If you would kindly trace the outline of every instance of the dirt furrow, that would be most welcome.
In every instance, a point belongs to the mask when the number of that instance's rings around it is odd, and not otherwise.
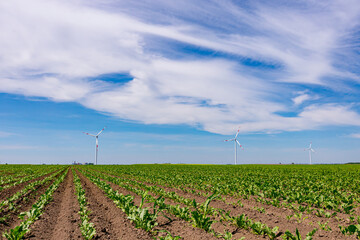
[[[118,239],[139,240],[143,240],[152,239],[150,234],[140,229],[136,229],[132,224],[127,218],[126,214],[114,204],[112,200],[108,199],[103,191],[102,191],[94,184],[80,173],[78,172],[79,177],[86,192],[86,196],[88,201],[89,209],[92,213],[90,215],[90,221],[94,223],[96,230],[97,234],[96,239]]]
[[[80,222],[80,218],[78,214],[79,208],[78,202],[76,198],[74,186],[73,181],[73,177],[72,173],[69,169],[64,181],[55,192],[53,196],[53,201],[45,207],[44,213],[40,217],[31,227],[31,231],[27,238],[28,239],[45,239],[49,240],[68,239],[81,239],[82,237],[79,227]]]

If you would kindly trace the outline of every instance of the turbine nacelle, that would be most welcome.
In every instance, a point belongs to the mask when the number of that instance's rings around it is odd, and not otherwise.
[[[86,132],[82,132],[85,134],[93,137],[99,138],[97,137],[103,132],[106,127],[106,125],[102,130],[97,133],[99,134],[94,135]]]

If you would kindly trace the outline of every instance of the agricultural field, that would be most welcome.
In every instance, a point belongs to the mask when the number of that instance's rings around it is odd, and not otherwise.
[[[360,165],[316,165],[312,166],[298,165],[164,165],[147,165],[66,166],[58,165],[0,165],[0,221],[1,239],[162,239],[166,240],[177,239],[287,239],[291,240],[330,239],[360,239]]]

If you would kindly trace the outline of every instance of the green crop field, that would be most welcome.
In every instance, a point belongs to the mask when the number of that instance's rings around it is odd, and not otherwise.
[[[140,239],[320,239],[356,239],[360,237],[360,165],[211,165],[186,165],[157,164],[151,165],[57,166],[4,165],[0,166],[0,196],[1,230],[5,239],[19,239],[49,234],[53,236],[60,233],[57,229],[72,231],[75,236],[66,236],[67,240],[78,237],[85,239],[99,238],[105,239]],[[77,210],[71,213],[60,214],[64,205]],[[73,218],[77,224],[66,225],[66,218]],[[45,220],[53,219],[54,227],[47,227]]]

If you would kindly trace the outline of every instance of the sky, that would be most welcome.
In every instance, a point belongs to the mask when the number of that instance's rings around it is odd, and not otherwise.
[[[357,0],[304,1],[190,0],[179,1],[157,0],[28,0],[0,1],[0,163],[67,164],[74,162],[93,162],[95,139],[81,132],[97,133],[106,126],[99,138],[99,164],[180,163],[232,164],[234,160],[234,144],[223,140],[233,138],[239,127],[238,139],[245,149],[238,151],[238,164],[300,164],[309,162],[308,152],[304,151],[311,141],[315,150],[313,164],[360,162],[360,65],[360,6]]]

